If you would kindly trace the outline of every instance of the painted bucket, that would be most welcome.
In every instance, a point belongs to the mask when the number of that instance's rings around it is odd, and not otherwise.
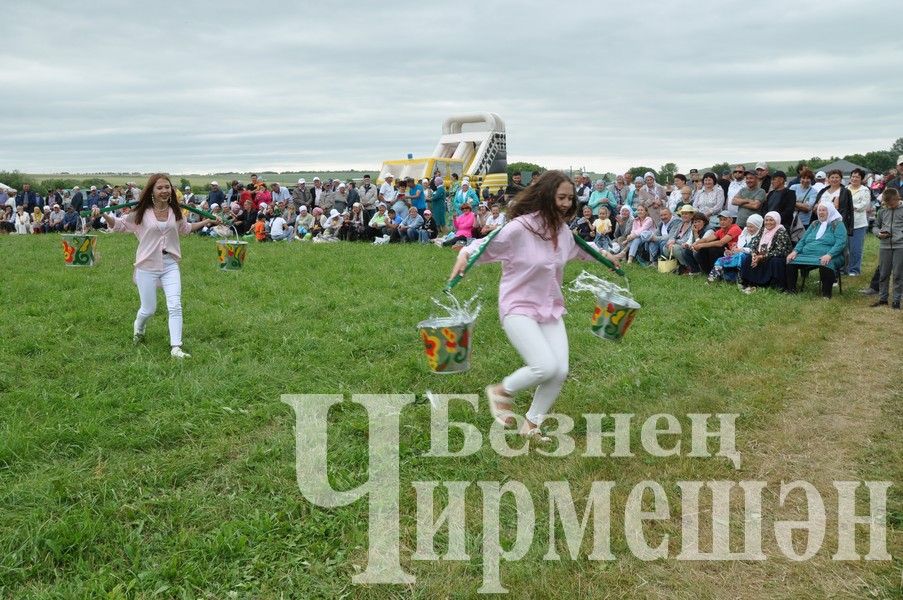
[[[95,263],[95,255],[97,238],[95,235],[77,234],[61,234],[61,241],[64,253],[64,260],[67,266],[93,266]]]
[[[246,257],[248,243],[243,241],[231,240],[218,240],[216,243],[219,266],[221,270],[241,270]]]
[[[431,372],[439,374],[449,374],[467,372],[470,368],[470,359],[472,347],[473,321],[464,323],[456,319],[446,317],[426,320],[418,324],[420,337],[423,342],[428,365]]]
[[[624,336],[634,320],[641,306],[632,297],[616,292],[610,292],[606,294],[596,296],[596,306],[592,317],[591,328],[593,334],[601,338],[619,342]]]

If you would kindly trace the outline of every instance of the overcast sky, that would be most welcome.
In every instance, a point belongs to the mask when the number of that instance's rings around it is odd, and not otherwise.
[[[903,10],[900,0],[868,1],[645,2],[427,1],[359,2],[198,2],[161,0],[138,2],[28,0],[4,2],[4,37],[0,52],[0,170],[17,169],[30,172],[167,171],[172,173],[377,167],[385,159],[427,155],[438,140],[443,119],[454,114],[493,111],[506,121],[509,161],[525,160],[551,167],[583,166],[598,173],[674,161],[681,170],[722,161],[783,160],[886,149],[903,133]]]

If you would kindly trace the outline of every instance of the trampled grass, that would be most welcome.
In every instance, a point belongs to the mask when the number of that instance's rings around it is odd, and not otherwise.
[[[847,310],[864,310],[850,279],[843,297],[823,303],[813,291],[792,298],[768,292],[745,297],[734,288],[632,268],[630,285],[644,309],[621,344],[599,340],[588,332],[593,303],[588,296],[568,296],[571,374],[556,409],[576,419],[578,452],[566,458],[500,458],[487,444],[472,457],[428,459],[430,411],[422,393],[475,393],[521,364],[500,328],[496,311],[498,267],[476,268],[459,287],[462,297],[482,286],[484,310],[476,326],[473,368],[466,375],[429,375],[414,326],[433,311],[429,298],[439,292],[453,260],[453,253],[432,246],[252,244],[243,272],[218,272],[212,240],[183,238],[183,296],[186,362],[170,359],[163,296],[144,345],[132,346],[131,325],[138,302],[131,276],[136,241],[127,235],[100,235],[98,266],[88,269],[65,268],[57,236],[0,237],[3,256],[0,403],[0,593],[4,597],[374,597],[469,597],[477,593],[482,571],[480,544],[481,501],[475,484],[467,495],[469,562],[411,562],[416,540],[413,480],[522,481],[531,491],[537,511],[536,538],[524,560],[502,566],[502,581],[515,597],[640,597],[647,565],[630,556],[618,518],[613,518],[612,547],[617,561],[544,561],[548,530],[543,481],[568,480],[577,500],[584,497],[592,480],[618,481],[612,504],[621,507],[632,485],[651,478],[673,493],[676,480],[752,479],[722,459],[654,458],[639,449],[639,422],[655,413],[738,412],[738,447],[767,431],[799,388],[798,373],[820,358],[819,350]],[[317,508],[302,498],[294,477],[294,413],[279,397],[291,393],[416,393],[421,401],[403,411],[401,426],[402,564],[419,578],[415,586],[354,587],[349,580],[367,560],[367,502],[334,509]],[[330,478],[334,487],[347,490],[365,481],[367,469],[367,419],[362,407],[345,403],[330,413]],[[582,458],[583,413],[636,413],[632,459]],[[862,565],[863,580],[889,597],[898,590],[899,562]],[[450,413],[487,431],[490,419],[482,398],[478,415],[456,402]],[[900,496],[891,490],[891,544],[900,554]],[[899,478],[899,467],[870,452],[866,472]],[[650,537],[671,533],[674,558],[680,533],[679,517],[652,527]],[[717,590],[676,593],[683,580],[676,579],[671,597],[717,597]],[[888,449],[900,432],[898,421],[880,433]],[[583,269],[598,270],[591,264],[569,266],[566,281]],[[514,515],[503,511],[503,529],[509,533]],[[859,479],[859,464],[851,464],[849,479]]]

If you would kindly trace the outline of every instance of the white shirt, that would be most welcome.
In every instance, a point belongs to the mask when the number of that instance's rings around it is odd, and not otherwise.
[[[270,230],[271,236],[279,236],[284,235],[284,231],[286,224],[286,222],[284,218],[280,216],[277,216],[272,219],[271,226]]]
[[[383,196],[382,202],[386,203],[387,205],[394,201],[397,194],[397,192],[392,185],[385,181],[381,186],[379,190],[379,194]]]
[[[279,192],[272,192],[273,200],[274,202],[283,201],[289,201],[291,197],[288,189],[284,186],[280,186]]]
[[[500,213],[497,218],[490,214],[486,221],[486,226],[493,227],[504,225],[506,221],[505,215]]]
[[[682,196],[680,189],[674,189],[669,196],[668,205],[669,208],[672,213],[676,212],[677,207],[681,200]]]
[[[726,210],[731,213],[732,217],[736,218],[738,213],[739,206],[733,204],[732,201],[736,194],[746,186],[745,180],[737,181],[732,179],[729,185],[726,200]]]

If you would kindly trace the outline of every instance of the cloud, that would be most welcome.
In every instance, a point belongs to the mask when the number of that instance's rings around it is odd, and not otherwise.
[[[198,172],[262,169],[374,168],[386,159],[430,153],[439,135],[442,121],[452,114],[494,111],[506,120],[510,160],[531,160],[551,167],[584,166],[595,171],[620,171],[632,165],[676,162],[682,169],[727,160],[785,159],[866,151],[889,146],[901,133],[898,102],[903,85],[895,75],[903,61],[903,46],[892,19],[870,17],[899,12],[892,1],[832,3],[799,0],[791,6],[772,0],[746,6],[713,2],[479,2],[468,0],[451,5],[404,1],[385,6],[364,2],[221,2],[214,5],[166,0],[154,3],[37,1],[5,8],[9,24],[0,58],[0,133],[0,168],[30,171],[143,171]]]

